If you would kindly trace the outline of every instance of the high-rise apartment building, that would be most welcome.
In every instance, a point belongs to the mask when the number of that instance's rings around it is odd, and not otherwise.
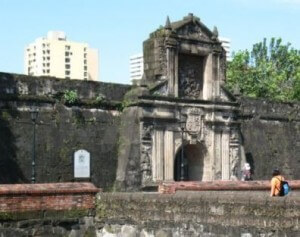
[[[223,37],[219,37],[220,43],[221,41],[222,46],[226,52],[226,59],[227,61],[231,61],[231,40],[228,38]]]
[[[25,74],[37,76],[52,76],[60,78],[90,80],[98,80],[98,50],[96,49],[89,48],[87,43],[81,43],[68,41],[64,32],[50,31],[45,39],[44,37],[36,39],[35,42],[30,44],[25,50]]]
[[[142,79],[144,68],[144,64],[143,55],[141,52],[140,54],[132,55],[130,58],[130,66],[129,64],[130,70],[130,78],[132,82]]]

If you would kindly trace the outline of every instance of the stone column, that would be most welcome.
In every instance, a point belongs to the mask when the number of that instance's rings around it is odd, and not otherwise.
[[[215,98],[219,97],[220,93],[220,83],[219,78],[220,58],[219,60],[220,56],[219,53],[215,52],[212,55],[212,88],[213,92],[212,93],[212,97]]]
[[[223,131],[222,138],[222,180],[229,180],[230,178],[230,168],[229,145],[229,132],[227,131]]]
[[[164,138],[165,136],[164,143],[164,173],[165,175],[164,180],[169,181],[173,181],[174,179],[174,135],[173,131],[165,131],[165,133]]]
[[[163,180],[164,174],[164,132],[161,130],[155,130],[154,134],[152,154],[153,154],[152,161],[152,165],[153,181],[158,181]]]
[[[166,45],[167,63],[167,68],[168,88],[168,95],[178,97],[178,57],[177,46],[177,42],[176,40],[172,38],[168,38],[166,41]]]
[[[222,177],[222,132],[217,130],[218,131],[214,131],[214,160],[215,158],[214,162],[215,168],[214,179],[220,180]]]
[[[205,100],[209,100],[212,98],[212,94],[213,78],[213,72],[212,68],[213,58],[212,54],[210,54],[206,57],[206,61],[204,71],[204,76],[203,93],[203,99]]]

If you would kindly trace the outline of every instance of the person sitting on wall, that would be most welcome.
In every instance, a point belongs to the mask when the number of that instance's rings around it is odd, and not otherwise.
[[[252,180],[251,173],[251,167],[249,163],[245,163],[242,171],[242,181],[248,181]]]
[[[271,197],[274,196],[279,196],[281,187],[281,181],[284,181],[284,178],[280,173],[279,169],[274,169],[272,175],[273,176],[271,180],[271,191],[270,195]]]

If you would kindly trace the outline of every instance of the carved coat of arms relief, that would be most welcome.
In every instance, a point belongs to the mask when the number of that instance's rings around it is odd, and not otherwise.
[[[203,112],[201,109],[197,108],[193,108],[189,110],[188,113],[186,124],[186,130],[189,135],[190,135],[190,142],[192,143],[196,143],[196,142],[201,140],[202,136],[203,124]]]

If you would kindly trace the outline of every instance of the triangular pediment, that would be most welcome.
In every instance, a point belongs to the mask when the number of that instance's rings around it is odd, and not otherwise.
[[[200,40],[211,41],[214,36],[214,35],[204,24],[200,22],[199,18],[192,16],[190,17],[184,18],[183,20],[176,22],[171,23],[172,29],[178,36],[185,38],[196,40]]]

